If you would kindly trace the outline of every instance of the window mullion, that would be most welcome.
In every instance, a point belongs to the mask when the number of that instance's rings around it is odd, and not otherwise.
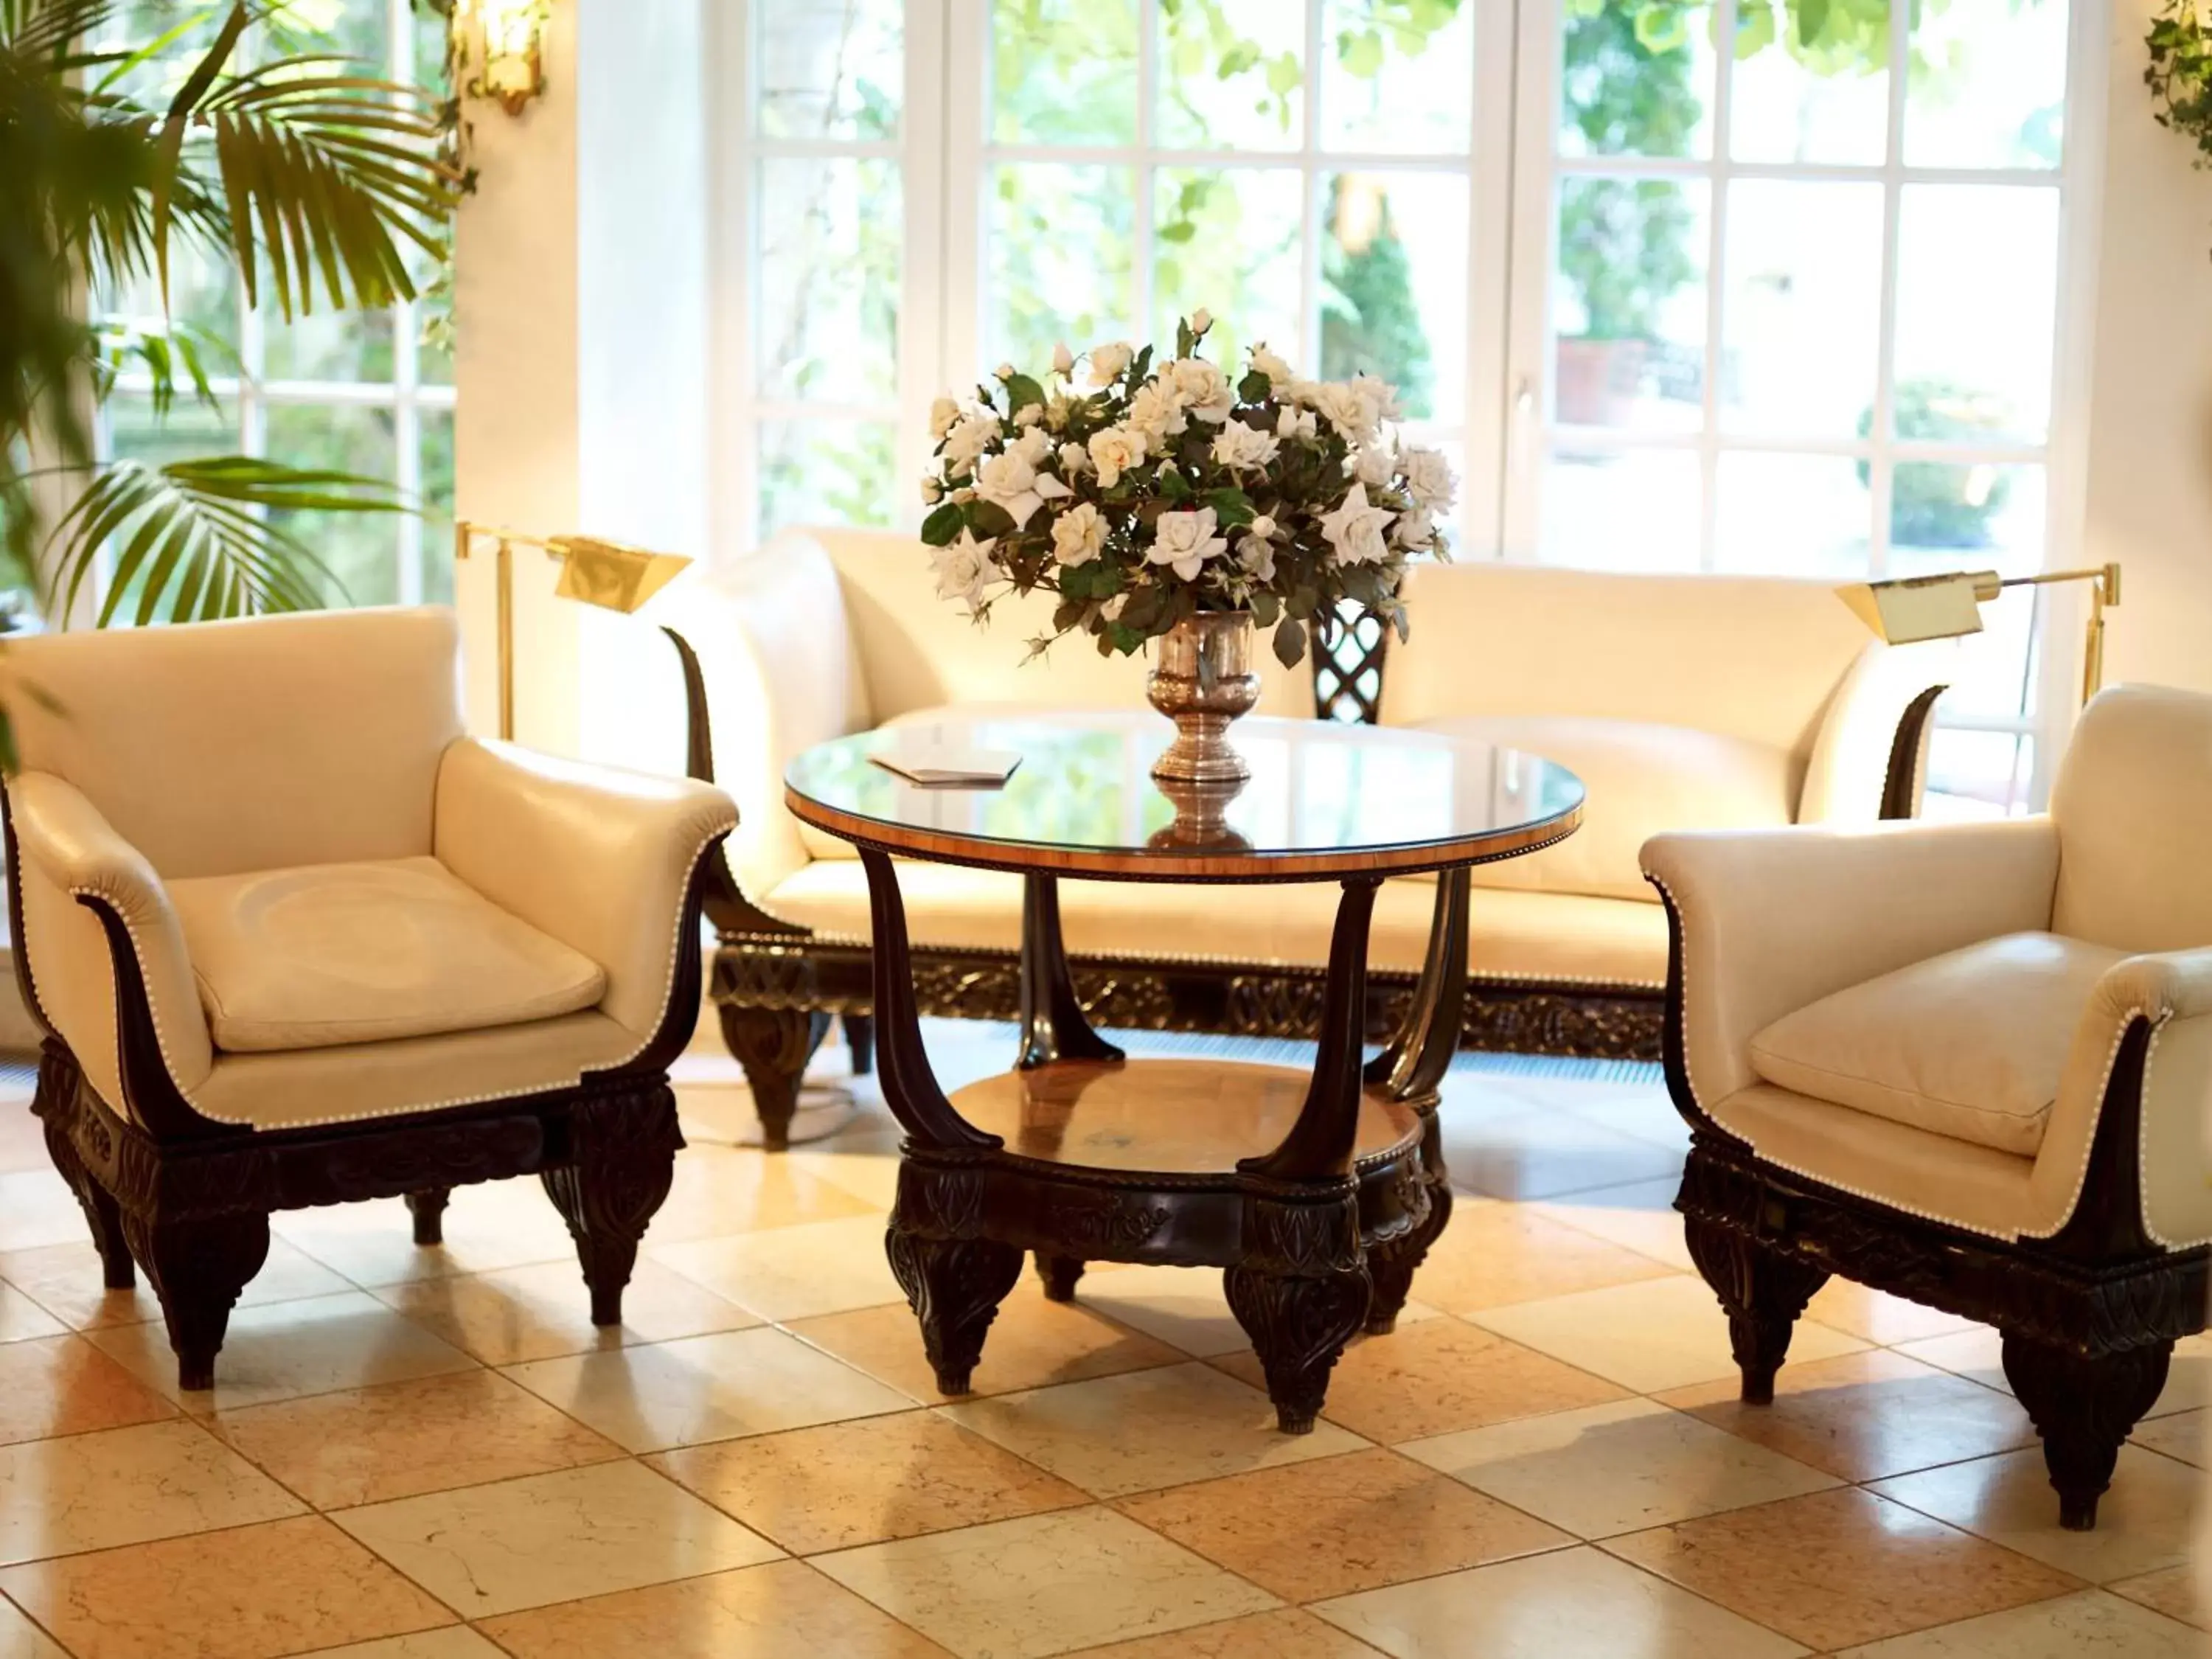
[[[1726,246],[1729,204],[1729,157],[1732,141],[1731,121],[1737,9],[1735,0],[1720,0],[1716,15],[1714,114],[1708,190],[1709,241],[1699,462],[1701,477],[1699,551],[1701,568],[1709,571],[1716,567],[1718,515],[1718,471],[1722,373],[1725,323]]]
[[[1154,209],[1155,205],[1154,98],[1158,70],[1156,48],[1158,0],[1139,0],[1135,131],[1138,155],[1133,256],[1136,268],[1133,273],[1136,315],[1132,320],[1132,339],[1145,339],[1151,331],[1155,301],[1153,262]]]
[[[1870,423],[1871,456],[1869,476],[1871,514],[1869,560],[1869,576],[1878,580],[1887,574],[1893,517],[1894,456],[1895,349],[1898,306],[1904,131],[1909,81],[1910,9],[1900,6],[1892,9],[1889,47],[1890,67],[1883,185],[1884,194],[1877,371]]]
[[[393,432],[396,453],[395,484],[403,500],[422,507],[421,424],[416,394],[419,387],[418,311],[414,302],[403,301],[393,307],[392,315],[394,385],[392,389]],[[420,604],[423,595],[423,524],[419,511],[398,514],[395,552],[398,562],[394,590],[399,604]],[[387,74],[394,82],[411,83],[413,77],[411,41],[412,20],[409,0],[387,0],[386,16],[387,40]]]
[[[1316,377],[1322,375],[1320,305],[1326,199],[1320,158],[1323,94],[1322,64],[1325,46],[1324,0],[1306,0],[1304,41],[1304,126],[1301,164],[1304,169],[1301,249],[1300,338],[1297,360]]]

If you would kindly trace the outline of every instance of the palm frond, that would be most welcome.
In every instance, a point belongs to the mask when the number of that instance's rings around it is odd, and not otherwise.
[[[225,456],[171,462],[158,467],[126,460],[107,465],[55,526],[46,549],[47,615],[65,618],[94,574],[104,546],[116,549],[97,625],[124,617],[138,623],[196,621],[264,612],[319,608],[345,595],[337,577],[297,536],[270,521],[266,514],[315,511],[401,511],[405,507],[388,483],[343,472],[302,470],[255,458]]]
[[[175,404],[180,371],[196,399],[214,410],[222,407],[209,379],[207,362],[211,358],[222,360],[231,373],[244,379],[246,367],[233,344],[220,335],[173,317],[107,314],[94,319],[88,331],[95,394],[104,402],[119,378],[135,366],[144,373],[154,414],[165,416]]]

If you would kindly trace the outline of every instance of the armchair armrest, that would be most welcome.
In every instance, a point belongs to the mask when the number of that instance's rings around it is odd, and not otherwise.
[[[1708,1106],[1753,1083],[1748,1040],[1768,1024],[1829,994],[1922,959],[2003,933],[2049,927],[2058,861],[2057,836],[2047,817],[1986,823],[1878,826],[1850,831],[1814,827],[1672,833],[1652,837],[1642,849],[1643,869],[1668,905],[1676,942],[1670,967],[1670,1001],[1678,999],[1684,1071],[1694,1101]]]
[[[187,1093],[206,1079],[213,1065],[212,1046],[182,930],[161,879],[143,855],[120,836],[85,795],[56,775],[28,771],[8,781],[7,799],[15,844],[26,956],[39,1008],[72,1051],[101,1097],[119,1109],[132,1109],[122,1081],[114,960],[105,927],[88,904],[97,902],[118,916],[129,933],[164,1061],[178,1091]]]
[[[598,963],[609,976],[600,1010],[644,1040],[658,1031],[667,1007],[680,951],[700,946],[677,935],[690,878],[702,855],[738,821],[735,806],[721,789],[696,782],[552,758],[505,744],[462,738],[447,748],[438,772],[434,812],[434,851],[453,874],[494,902]]]

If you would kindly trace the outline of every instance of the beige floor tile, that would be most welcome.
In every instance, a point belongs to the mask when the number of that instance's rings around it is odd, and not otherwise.
[[[1486,1113],[1456,1117],[1448,1098],[1443,1110],[1443,1152],[1454,1188],[1502,1199],[1538,1200],[1670,1176],[1681,1168],[1681,1151],[1618,1133],[1577,1115],[1551,1107],[1509,1114]]]
[[[177,1407],[145,1387],[98,1348],[73,1334],[0,1345],[0,1443],[10,1443],[161,1420],[176,1415]]]
[[[1299,1608],[1286,1608],[1193,1628],[1085,1650],[1080,1659],[1374,1659],[1375,1650]]]
[[[973,1376],[975,1394],[994,1395],[1178,1362],[1186,1355],[1160,1341],[1121,1327],[1086,1304],[1048,1302],[1032,1275],[1026,1275],[1000,1308],[986,1337],[982,1358]],[[792,1332],[904,1393],[933,1402],[939,1396],[915,1316],[904,1302],[793,1322]],[[1108,1275],[1085,1275],[1086,1287]]]
[[[488,1620],[485,1627],[515,1659],[604,1659],[607,1656],[647,1652],[660,1659],[792,1659],[814,1654],[824,1659],[945,1659],[945,1650],[804,1563],[786,1560],[542,1608]]]
[[[651,1258],[769,1319],[785,1321],[904,1300],[885,1256],[884,1218],[870,1214],[693,1242],[647,1246]]]
[[[538,1362],[514,1368],[504,1374],[635,1453],[911,1409],[918,1402],[777,1328],[760,1328]]]
[[[70,1659],[64,1650],[38,1627],[34,1621],[12,1604],[0,1600],[0,1659]]]
[[[1263,1394],[1202,1364],[1189,1363],[939,1407],[947,1417],[1098,1497],[1114,1498],[1352,1450],[1365,1443],[1326,1420],[1305,1435],[1285,1435],[1277,1427],[1274,1409]]]
[[[1929,1339],[1978,1328],[1974,1322],[1872,1289],[1838,1276],[1833,1277],[1812,1297],[1806,1315],[1828,1326],[1882,1345]]]
[[[2209,1413],[2198,1408],[2149,1419],[2137,1425],[2130,1437],[2136,1444],[2201,1468],[2207,1468],[2207,1426]]]
[[[1652,1258],[1686,1273],[1696,1271],[1686,1248],[1682,1216],[1673,1208],[1680,1178],[1671,1175],[1656,1179],[1578,1194],[1528,1206],[1531,1212]]]
[[[0,1585],[81,1659],[268,1659],[448,1624],[453,1614],[319,1516],[304,1517],[12,1567],[0,1573]]]
[[[662,1244],[862,1216],[882,1217],[885,1206],[865,1199],[785,1157],[767,1157],[755,1151],[696,1144],[678,1159],[675,1181],[669,1195],[653,1218],[647,1239]]]
[[[1401,1446],[1405,1455],[1585,1539],[1600,1538],[1824,1489],[1838,1484],[1832,1476],[1648,1401],[1632,1400],[1446,1435]]]
[[[753,1565],[781,1556],[775,1547],[653,1470],[627,1460],[339,1511],[332,1520],[453,1608],[473,1619]]]
[[[62,1334],[68,1328],[43,1306],[12,1285],[0,1283],[0,1345]]]
[[[622,1449],[508,1380],[487,1371],[473,1371],[321,1395],[217,1414],[210,1424],[218,1437],[321,1510],[344,1507],[556,1470],[619,1457]]]
[[[88,1237],[69,1243],[0,1254],[0,1278],[20,1289],[70,1328],[82,1330],[158,1321],[162,1317],[159,1303],[142,1273],[133,1291],[105,1290],[100,1260]],[[349,1282],[281,1239],[273,1237],[264,1267],[241,1293],[239,1305],[246,1307],[341,1293],[354,1288]]]
[[[1739,1510],[1612,1540],[1603,1547],[1768,1628],[1823,1650],[1869,1642],[2064,1594],[2081,1588],[2080,1581],[1866,1491],[1846,1487],[1745,1510]]]
[[[1614,1384],[1449,1316],[1400,1328],[1390,1334],[1358,1339],[1348,1346],[1332,1374],[1323,1417],[1369,1439],[1390,1443],[1621,1399],[1626,1392]],[[1212,1362],[1255,1388],[1264,1389],[1264,1371],[1255,1354],[1249,1352]]]
[[[2212,1607],[2207,1607],[2197,1589],[2197,1569],[2194,1563],[2110,1583],[2104,1588],[2112,1593],[2152,1608],[2167,1617],[2212,1632]]]
[[[402,1200],[396,1198],[280,1213],[271,1222],[277,1235],[358,1285],[373,1287],[458,1273],[483,1273],[532,1262],[574,1259],[574,1243],[535,1176],[455,1188],[442,1219],[444,1243],[423,1248],[412,1243],[411,1220]]]
[[[1601,1098],[1593,1098],[1568,1105],[1566,1109],[1585,1121],[1619,1133],[1686,1154],[1689,1144],[1689,1128],[1668,1097],[1662,1084],[1646,1088],[1623,1089]],[[1540,1099],[1535,1103],[1540,1107],[1553,1103]]]
[[[1638,1392],[1649,1393],[1735,1376],[1726,1319],[1713,1295],[1702,1281],[1687,1276],[1602,1289],[1476,1313],[1473,1322],[1516,1341]],[[1790,1350],[1793,1359],[1809,1362],[1864,1348],[1866,1342],[1802,1317],[1796,1322]]]
[[[1125,1499],[1116,1506],[1133,1518],[1290,1601],[1309,1601],[1569,1545],[1569,1535],[1392,1453],[1379,1449],[1247,1474]]]
[[[1202,1358],[1249,1349],[1249,1340],[1229,1310],[1218,1270],[1160,1266],[1130,1266],[1106,1273],[1091,1272],[1078,1285],[1078,1303],[1185,1352]]]
[[[311,1659],[507,1659],[502,1650],[468,1626],[450,1626],[438,1629],[317,1651]]]
[[[1838,1659],[2203,1659],[2202,1635],[2188,1627],[2099,1591],[2087,1591],[1848,1650]]]
[[[2023,1410],[2008,1396],[1883,1349],[1786,1365],[1778,1376],[1775,1401],[1769,1406],[1747,1406],[1740,1399],[1740,1381],[1735,1376],[1665,1393],[1662,1400],[1736,1435],[1852,1481],[1873,1480],[2037,1443],[2034,1430]]]
[[[1996,1329],[1978,1326],[1951,1335],[1897,1344],[1897,1352],[1968,1377],[1988,1387],[2011,1391],[2002,1371],[2001,1338]],[[2212,1407],[2212,1339],[2200,1334],[2181,1340],[2176,1346],[2165,1389],[2145,1415],[2150,1419]]]
[[[873,1120],[863,1118],[848,1129],[820,1144],[794,1148],[787,1155],[794,1166],[848,1192],[878,1210],[888,1211],[895,1202],[900,1133],[894,1125],[885,1127]]]
[[[1422,1300],[1446,1312],[1456,1314],[1662,1276],[1668,1270],[1663,1263],[1535,1213],[1527,1206],[1462,1197],[1443,1234],[1433,1245],[1416,1275],[1415,1288]]]
[[[1312,1611],[1398,1659],[1795,1659],[1805,1648],[1647,1574],[1587,1547],[1556,1552],[1367,1592],[1318,1605]]]
[[[299,1515],[306,1506],[193,1422],[175,1420],[0,1448],[0,1562],[20,1562]]]
[[[83,1212],[69,1187],[50,1166],[0,1175],[0,1253],[85,1240],[88,1236]]]
[[[787,1551],[807,1555],[1087,1503],[1085,1493],[932,1413],[911,1412],[674,1450],[647,1461]]]
[[[1084,1508],[880,1544],[815,1558],[815,1566],[964,1659],[1027,1659],[1210,1623],[1275,1606],[1273,1597],[1118,1514]]]
[[[752,1312],[649,1260],[641,1260],[623,1295],[622,1326],[605,1328],[591,1323],[589,1296],[574,1261],[545,1262],[480,1274],[454,1275],[382,1288],[376,1294],[413,1322],[488,1364],[501,1365],[750,1327],[761,1322]]]
[[[1886,1480],[1875,1488],[1888,1497],[2082,1578],[2098,1582],[2138,1576],[2186,1559],[2194,1538],[2192,1521],[2204,1480],[2202,1473],[2171,1460],[2133,1447],[2123,1447],[2111,1486],[2100,1501],[2097,1528],[2088,1532],[2066,1531],[2058,1526],[2058,1505],[2039,1446]]]
[[[178,1387],[176,1358],[160,1323],[112,1327],[86,1333],[86,1337],[146,1384],[195,1412],[234,1409],[313,1395],[474,1368],[471,1358],[386,1307],[363,1291],[240,1310],[234,1314],[216,1364],[213,1390],[186,1392]]]

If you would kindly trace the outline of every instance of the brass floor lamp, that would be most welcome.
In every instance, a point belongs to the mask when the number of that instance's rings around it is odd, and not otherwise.
[[[469,559],[475,542],[490,539],[495,545],[496,618],[499,737],[507,740],[514,737],[514,547],[523,546],[542,550],[562,567],[555,594],[623,614],[634,613],[692,562],[687,556],[656,552],[581,535],[541,537],[508,528],[458,520],[453,531],[456,561]]]
[[[1995,571],[1952,573],[1843,586],[1836,592],[1881,639],[1893,646],[1960,636],[1983,630],[1979,605],[1996,599],[2005,589],[2081,581],[2090,585],[2092,609],[2086,637],[2081,696],[2084,704],[2101,688],[2106,612],[2120,603],[2121,567],[2116,562],[2101,566],[2003,579]]]

